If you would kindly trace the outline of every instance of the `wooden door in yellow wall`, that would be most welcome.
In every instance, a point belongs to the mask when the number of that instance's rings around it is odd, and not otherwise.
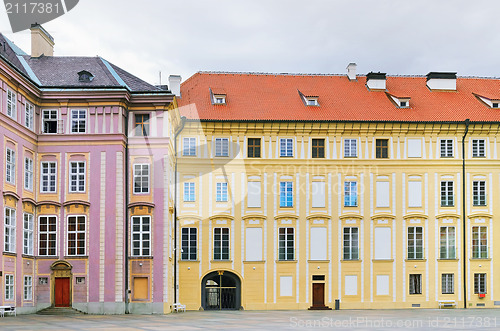
[[[136,277],[134,278],[133,287],[133,300],[148,300],[149,298],[149,293],[148,278],[146,277]]]

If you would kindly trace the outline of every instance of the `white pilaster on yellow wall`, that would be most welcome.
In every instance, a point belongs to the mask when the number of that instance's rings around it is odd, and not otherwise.
[[[407,234],[406,219],[403,219],[402,243],[403,251],[402,249],[403,269],[402,277],[403,279],[403,284],[402,288],[404,289],[403,292],[403,302],[406,302],[406,287],[407,289],[406,282],[407,277],[406,274],[406,262],[407,242]],[[394,233],[393,236],[395,235]]]
[[[201,155],[201,151],[203,146],[203,153],[205,159],[208,158],[208,141],[206,136],[203,136],[203,145],[201,143],[199,148],[200,150],[200,154],[198,155]]]
[[[202,234],[203,227],[203,223],[201,219],[200,219],[198,223],[199,239],[199,246],[198,251],[200,262],[199,264],[198,262],[199,268],[199,279],[201,279],[202,275],[202,265],[201,260],[202,262],[204,252],[203,249],[204,245],[203,244],[203,232]],[[208,254],[210,254],[210,251],[208,251]],[[209,257],[208,257],[209,259],[211,258]]]
[[[497,138],[495,135],[494,140],[493,153],[493,157],[495,160],[498,159],[497,150]]]
[[[300,206],[300,174],[298,173],[296,173],[296,187],[294,191],[294,193],[296,197],[296,206],[295,211],[296,209],[296,215],[299,216]]]
[[[457,159],[462,157],[461,152],[461,148],[458,148],[459,144],[458,143],[458,139],[456,136],[454,139],[454,158]],[[470,148],[469,149],[470,151]]]
[[[428,158],[431,159],[433,159],[433,149],[432,151],[433,142],[432,137],[429,137],[429,154]]]
[[[398,136],[397,140],[397,144],[398,148],[397,149],[397,153],[396,157],[397,159],[401,159],[401,155],[399,145],[400,147],[400,137]],[[406,159],[407,157],[407,138],[405,138],[404,149],[404,154],[403,158]]]
[[[390,140],[390,149],[389,147],[390,155],[390,159],[394,159],[394,150],[393,145],[394,147],[393,138],[391,135],[389,142]],[[400,153],[400,145],[398,142],[396,149],[397,147],[397,152]]]
[[[124,242],[123,238],[124,232],[124,184],[123,180],[124,176],[124,167],[123,152],[117,152],[116,155],[116,186],[115,190],[116,200],[116,244],[115,267],[115,302],[123,302],[123,278],[124,258],[123,254],[124,250]]]
[[[427,171],[424,176],[425,187],[424,190],[424,200],[425,206],[424,211],[425,209],[425,215],[429,215],[429,197],[428,190],[429,184],[428,175]]]
[[[273,233],[273,240],[274,244],[273,249],[273,271],[274,269],[273,276],[273,293],[274,291],[273,298],[273,302],[276,303],[277,282],[277,275],[276,271],[277,267],[276,263],[277,257],[277,249],[278,245],[277,240],[277,220],[275,219],[273,223],[274,228]],[[276,178],[276,173],[275,175],[275,180]]]
[[[341,222],[342,221],[338,220],[338,235],[337,246],[338,256],[339,262],[342,258],[342,247],[341,249],[342,241],[342,227]],[[342,263],[338,263],[338,273],[337,277],[338,281],[338,297],[341,302],[342,294]],[[339,208],[339,212],[340,214],[340,210]]]
[[[305,280],[306,278],[305,287],[306,292],[305,290],[306,295],[305,297],[305,301],[308,302],[309,298],[309,267],[310,267],[309,263],[306,262],[313,259],[310,256],[310,228],[310,224],[309,220],[306,220],[306,255],[305,259],[306,263],[306,275]],[[297,274],[297,279],[299,278],[299,274],[297,270],[296,276]],[[299,227],[298,225],[299,221],[297,220],[296,225],[297,223],[297,228]],[[299,302],[298,299],[298,295],[297,298],[297,303]]]
[[[268,254],[267,249],[268,251],[268,244],[267,246],[268,241],[267,230],[267,219],[264,219],[264,260],[265,258],[264,267],[264,302],[266,305],[267,301],[267,294],[268,284],[267,280],[268,276],[268,269],[267,271],[268,266],[267,264],[268,258]],[[268,182],[267,181],[267,177],[265,173],[264,175],[264,183]],[[266,187],[266,183],[265,186],[263,187]]]
[[[435,219],[434,222],[435,227],[434,228],[434,246],[436,253],[437,256],[435,256],[436,262],[440,257],[440,253],[439,248],[440,250],[439,241],[439,228],[438,223],[439,223],[437,219]],[[439,296],[438,288],[439,281],[440,279],[438,271],[438,267],[439,263],[434,263],[435,268],[434,272],[435,282],[434,280],[435,286],[434,300],[438,300]],[[426,258],[430,260],[430,256]]]
[[[425,260],[426,276],[425,275],[426,282],[426,301],[429,301],[429,260],[431,257],[429,254],[429,237],[430,231],[428,225],[428,219],[425,219],[425,226],[424,231],[425,241],[424,254],[426,261]],[[437,282],[437,275],[438,274],[434,275],[435,281],[436,284]],[[432,259],[436,261],[436,258],[433,253]]]
[[[370,173],[370,215],[373,215],[374,211],[374,186],[373,173]]]
[[[397,280],[398,274],[397,276],[396,265],[397,256],[396,241],[396,235],[397,231],[396,226],[396,222],[394,218],[391,225],[392,231],[392,256],[393,260],[394,260],[392,264],[393,266],[392,276],[393,288],[393,302],[396,302],[397,288],[396,289]]]
[[[293,156],[296,160],[298,157],[298,146],[297,137],[294,137],[293,139],[294,145]]]
[[[280,142],[280,137],[276,137],[275,150],[275,158],[280,158],[280,146],[281,140]],[[293,155],[296,155],[296,148],[293,152]]]
[[[266,158],[266,148],[265,144],[266,146],[265,136],[263,136],[261,137],[262,145],[261,143],[262,147],[262,151],[261,152],[262,158]],[[247,149],[245,146],[245,153],[247,153]]]
[[[269,154],[268,158],[271,159],[272,159],[272,137],[269,137]],[[278,138],[276,141],[276,144],[278,144]]]
[[[236,234],[235,229],[235,223],[234,219],[232,220],[231,221],[231,266],[232,270],[234,270],[235,256],[235,238]],[[241,233],[243,233],[243,229],[241,229]],[[240,244],[243,245],[243,242]],[[242,251],[244,250],[242,249],[241,249]]]
[[[212,247],[213,238],[212,240],[213,233],[212,230],[212,220],[210,220],[208,221],[209,225],[208,244],[208,257],[209,265],[208,270],[211,270],[211,262],[213,258],[212,253],[213,252]]]
[[[461,244],[462,240],[456,240],[456,256],[458,260],[457,266],[458,282],[457,284],[462,284],[462,263],[464,256],[462,259],[462,251]],[[456,238],[462,238],[462,233],[461,235],[462,228],[461,223],[463,220],[458,219],[456,229]],[[458,300],[461,301],[462,299],[462,286],[457,286],[458,288]]]
[[[373,302],[374,291],[373,280],[374,274],[373,269],[374,249],[374,219],[370,220],[370,302]],[[340,247],[340,243],[339,242],[339,247]],[[340,249],[339,248],[339,253],[340,251]],[[372,176],[372,174],[369,175]]]
[[[333,290],[332,285],[332,262],[333,258],[332,251],[332,222],[331,217],[328,221],[328,257],[329,261],[328,268],[328,294],[329,292],[328,302],[330,305],[333,301],[332,300],[332,294]],[[329,176],[330,178],[330,173]]]
[[[233,171],[231,174],[231,183],[228,185],[230,185],[231,193],[231,216],[235,217],[235,196],[236,198],[235,191],[235,174]],[[240,204],[244,205],[242,200]],[[243,189],[244,185],[240,188]]]
[[[471,285],[473,289],[473,281],[471,278],[470,263],[467,263],[467,300],[470,301],[471,297]],[[471,232],[470,218],[463,216],[467,218],[467,223],[466,240],[467,246],[470,248],[472,247]],[[470,261],[471,250],[472,249],[467,249],[467,261]]]
[[[333,159],[337,159],[337,144],[335,136],[333,139],[333,149],[331,158]]]
[[[406,215],[406,205],[407,207],[406,198],[406,175],[403,171],[402,176],[402,205],[403,215]],[[410,192],[408,192],[408,196],[410,196]],[[394,190],[393,191],[394,193]]]
[[[330,143],[328,135],[326,138],[326,159],[330,159]],[[309,141],[309,146],[311,146],[311,141]],[[312,155],[312,152],[310,152],[309,155]],[[311,150],[311,147],[310,148]]]
[[[328,192],[327,196],[328,206],[328,215],[332,216],[332,186],[331,182],[332,178],[332,174],[330,173],[328,173]]]
[[[201,172],[199,172],[198,181],[198,192],[199,190],[198,197],[198,201],[199,208],[198,213],[201,218],[203,215],[203,195],[204,197],[203,190],[203,173]],[[200,237],[201,239],[201,235],[200,233]]]
[[[397,197],[396,190],[396,173],[392,173],[392,194],[393,198],[392,209],[392,214],[395,215],[396,215],[396,195]]]
[[[361,263],[361,302],[364,302],[364,285],[365,281],[364,272],[364,244],[364,223],[362,218],[360,221],[360,225],[359,229],[360,237],[359,243],[362,243],[358,246],[360,246],[359,251],[360,249],[359,255],[360,253],[359,257],[363,260]],[[372,263],[371,260],[370,263]]]
[[[360,176],[360,193],[359,191],[360,199],[360,204],[361,208],[360,210],[363,215],[364,213],[364,195],[365,197],[364,191],[365,187],[364,180],[364,173],[361,173]]]
[[[100,196],[100,255],[99,268],[100,274],[99,287],[99,301],[102,302],[104,301],[104,290],[105,282],[104,278],[105,268],[105,227],[106,219],[105,215],[106,205],[106,201],[105,197],[106,191],[106,152],[101,152],[101,169],[100,173],[101,177]]]
[[[342,175],[339,173],[337,177],[338,177],[337,181],[338,183],[337,187],[339,192],[337,192],[338,200],[338,216],[340,217],[342,214],[342,200],[343,188]]]
[[[212,213],[214,200],[213,197],[213,174],[211,171],[209,174],[209,193],[208,197],[209,203],[209,215],[211,216],[214,214]],[[180,192],[179,190],[178,192]],[[178,195],[179,197],[179,194]]]
[[[300,229],[299,225],[299,221],[298,218],[295,222],[295,227],[296,239],[295,237],[296,243],[296,252],[295,257],[297,261],[296,264],[296,303],[299,303],[300,285],[299,281],[300,279],[300,272],[299,274],[300,268],[299,269],[300,261],[300,254],[297,253],[300,252],[300,232],[299,234]]]
[[[235,146],[233,144],[233,139],[231,135],[229,138],[229,155],[230,159],[234,159],[234,152]]]
[[[243,280],[245,276],[244,262],[245,260],[244,254],[247,246],[245,240],[245,230],[246,232],[245,225],[245,221],[242,219],[240,223],[240,230],[241,236],[240,241],[241,261],[241,273]],[[245,186],[242,186],[242,190],[243,188]],[[243,175],[242,178],[244,178]],[[234,260],[233,263],[234,265]]]
[[[306,158],[305,153],[305,148],[304,137],[302,137],[301,140],[301,157],[299,158],[304,159]],[[312,155],[308,153],[308,158],[309,156],[310,155]]]
[[[357,139],[357,143],[358,147],[357,145],[358,155],[359,153],[358,158],[361,159],[363,158],[363,151],[361,137],[358,137]]]
[[[488,197],[489,201],[488,205],[489,213],[491,216],[493,212],[493,175],[490,171],[488,178],[489,179],[488,188]],[[492,236],[491,238],[493,238]]]

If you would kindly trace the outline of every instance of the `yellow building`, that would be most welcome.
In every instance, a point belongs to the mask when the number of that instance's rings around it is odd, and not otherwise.
[[[493,278],[500,273],[500,264],[492,263],[500,248],[493,243],[500,238],[497,229],[500,174],[498,149],[500,84],[499,79],[457,78],[455,73],[430,73],[426,76],[396,77],[374,72],[365,76],[355,75],[355,65],[350,65],[348,75],[307,75],[224,73],[197,73],[182,84],[178,113],[186,118],[178,138],[176,280],[178,284],[178,300],[190,309],[282,309],[333,308],[337,299],[343,309],[381,308],[494,307],[500,304],[500,288]]]

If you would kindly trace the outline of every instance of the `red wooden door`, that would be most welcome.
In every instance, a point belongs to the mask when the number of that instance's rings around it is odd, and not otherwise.
[[[55,278],[55,307],[69,307],[70,305],[70,278]]]
[[[313,307],[324,307],[324,284],[322,283],[313,283]]]

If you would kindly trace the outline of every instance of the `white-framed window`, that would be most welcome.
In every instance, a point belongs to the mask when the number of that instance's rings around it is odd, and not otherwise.
[[[26,190],[33,191],[33,179],[34,181],[33,174],[34,171],[33,166],[33,160],[27,157],[25,157],[25,164],[24,183],[24,187]]]
[[[192,202],[195,201],[195,183],[193,182],[185,182],[184,185],[184,201],[188,202]]]
[[[16,155],[15,151],[7,147],[6,150],[6,182],[13,184],[15,184],[15,171],[16,159]]]
[[[289,181],[283,181],[285,182],[280,182],[280,207],[293,207],[293,182]]]
[[[5,277],[5,287],[4,285],[5,293],[5,301],[13,301],[14,299],[14,275],[12,274],[6,274]]]
[[[57,184],[57,164],[53,160],[49,162],[41,162],[41,166],[40,170],[41,174],[41,180],[40,189],[41,193],[55,193]]]
[[[482,180],[478,180],[480,181],[473,181],[473,205],[476,206],[486,206],[486,181]]]
[[[423,259],[423,227],[408,227],[408,259]]]
[[[454,274],[452,273],[446,273],[442,274],[442,294],[454,294]]]
[[[309,106],[317,106],[319,105],[318,100],[317,98],[313,97],[307,97],[306,100],[306,105]]]
[[[134,194],[148,194],[149,192],[150,175],[149,164],[134,164],[133,172]]]
[[[9,89],[7,89],[7,115],[15,120],[16,120],[16,104],[17,102],[16,93],[12,91]]]
[[[475,273],[474,276],[474,294],[485,294],[487,293],[486,280],[486,273]]]
[[[4,229],[4,234],[5,234],[4,238],[5,242],[4,245],[4,251],[14,253],[16,252],[16,210],[5,206]]]
[[[32,284],[33,284],[32,280],[32,276],[24,276],[24,301],[32,301],[33,297],[32,292]]]
[[[78,161],[74,162],[70,162],[70,172],[69,191],[72,193],[78,193],[85,192],[86,186],[86,165],[84,161]]]
[[[197,260],[197,228],[182,228],[181,233],[181,260],[190,260],[194,261]]]
[[[34,106],[31,104],[27,102],[25,104],[25,126],[29,129],[33,130],[34,128]]]
[[[290,260],[294,260],[294,227],[280,227],[278,234],[278,260],[283,261]]]
[[[38,247],[38,256],[56,256],[57,232],[57,216],[39,216]]]
[[[213,258],[215,260],[230,260],[230,233],[229,228],[224,227],[222,228],[214,228],[214,237],[213,241],[214,245]]]
[[[441,139],[440,142],[440,156],[443,157],[452,157],[454,156],[453,145],[453,139]]]
[[[46,109],[42,110],[42,132],[46,134],[56,134],[58,131],[58,111],[56,110],[55,110]]]
[[[183,137],[183,156],[196,156],[196,138],[189,137],[185,137],[184,139]]]
[[[456,248],[455,226],[445,226],[440,228],[440,259],[456,259]]]
[[[280,157],[293,157],[293,139],[291,138],[281,138],[280,141]]]
[[[344,206],[357,206],[357,182],[355,181],[346,181],[344,184]]]
[[[226,104],[226,95],[222,94],[220,95],[215,95],[213,96],[214,104]]]
[[[229,139],[227,138],[215,138],[215,156],[220,157],[227,157],[229,154]]]
[[[485,226],[472,226],[472,258],[478,259],[481,258],[488,258],[488,248],[487,227]]]
[[[452,181],[441,181],[441,206],[443,207],[447,207],[454,206],[454,182]]]
[[[422,294],[422,275],[420,274],[410,274],[409,277],[409,294],[411,295],[418,294]]]
[[[343,234],[343,241],[344,245],[343,250],[343,260],[355,260],[359,259],[359,239],[358,235],[359,231],[358,227],[344,227]]]
[[[357,157],[357,139],[344,139],[344,157]]]
[[[473,139],[472,142],[472,156],[475,157],[485,157],[485,140],[483,139]]]
[[[34,215],[30,213],[23,213],[23,254],[28,255],[33,255],[34,253],[34,248],[33,250],[34,242]]]
[[[68,248],[67,252],[69,256],[73,256],[78,255],[82,256],[86,254],[86,216],[68,216],[68,223],[67,242]]]
[[[216,201],[219,202],[227,202],[228,200],[228,192],[227,183],[217,183],[216,186]]]
[[[132,228],[131,234],[132,244],[132,256],[151,256],[151,216],[133,216],[131,224]]]
[[[78,110],[72,109],[71,112],[71,133],[85,133],[86,131],[86,127],[87,111],[85,110]]]

